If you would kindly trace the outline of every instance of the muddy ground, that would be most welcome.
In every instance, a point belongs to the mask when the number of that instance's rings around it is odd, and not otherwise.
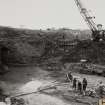
[[[20,97],[24,98],[27,105],[97,105],[97,103],[99,99],[98,97],[94,97],[84,96],[76,92],[72,89],[72,84],[67,84],[69,83],[63,84],[64,83],[66,79],[66,76],[65,76],[68,71],[69,70],[53,71],[44,70],[38,67],[34,67],[34,66],[32,67],[10,67],[8,73],[2,76],[0,76],[0,81],[1,79],[0,86],[4,89],[4,93],[9,95],[12,96],[16,95],[17,94],[26,93],[30,93],[34,91],[37,91],[38,88],[41,87],[45,86],[50,85],[52,81],[54,81],[56,82],[52,84],[59,83],[64,85],[60,85],[56,87],[56,89],[53,88],[53,89],[46,90],[36,93],[25,95]],[[81,74],[77,73],[73,73],[73,76],[75,76],[79,78],[83,78],[83,77],[87,78],[88,82],[88,89],[92,87],[97,85],[98,81],[102,80],[104,84],[105,82],[105,78],[103,77],[91,75]]]

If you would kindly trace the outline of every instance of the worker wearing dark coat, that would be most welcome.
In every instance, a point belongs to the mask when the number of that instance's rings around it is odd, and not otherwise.
[[[83,78],[82,84],[83,86],[83,93],[85,96],[87,86],[87,82],[86,78]]]
[[[86,91],[87,86],[87,82],[86,78],[83,78],[82,85],[83,83],[83,91]]]
[[[73,80],[73,87],[76,91],[77,86],[76,88],[77,83],[77,79],[75,77]]]
[[[78,80],[78,90],[81,94],[82,90],[82,84],[80,80]]]

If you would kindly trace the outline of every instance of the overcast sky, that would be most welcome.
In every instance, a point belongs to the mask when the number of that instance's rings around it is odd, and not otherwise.
[[[19,27],[21,26],[22,27],[38,29],[44,29],[53,27],[58,28],[65,27],[73,29],[81,29],[88,28],[86,24],[82,18],[80,14],[76,5],[75,4],[74,0],[0,0],[0,25],[6,26]],[[97,22],[95,23],[102,23],[104,26],[105,28],[105,16],[104,12],[105,8],[105,0],[81,0],[83,3],[88,9],[89,10],[93,11],[92,12],[96,17],[95,21]]]

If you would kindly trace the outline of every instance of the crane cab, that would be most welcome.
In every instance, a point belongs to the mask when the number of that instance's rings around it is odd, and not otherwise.
[[[97,27],[98,31],[101,31],[103,27],[102,28],[102,24],[98,24]]]
[[[93,33],[94,41],[101,42],[101,41],[105,41],[105,30],[103,30],[102,24],[98,24],[97,26],[97,30],[94,32]]]

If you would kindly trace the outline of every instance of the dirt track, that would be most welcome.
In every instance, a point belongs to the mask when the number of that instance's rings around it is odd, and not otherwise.
[[[65,75],[67,71],[57,72],[59,71],[53,72],[50,71],[50,72],[43,70],[39,68],[33,67],[23,67],[19,68],[20,67],[16,68],[11,68],[10,72],[9,72],[1,78],[1,83],[0,83],[3,88],[5,92],[5,93],[10,95],[18,93],[20,89],[25,86],[29,83],[32,82],[32,78],[33,78],[41,83],[40,85],[46,85],[53,81],[57,80],[57,82],[63,82],[65,79]],[[38,94],[34,94],[26,96],[24,96],[25,99],[29,101],[30,104],[28,105],[41,105],[39,104],[46,105],[44,104],[52,105],[61,105],[62,102],[62,105],[69,105],[67,104],[76,105],[89,105],[98,101],[98,99],[97,98],[87,97],[88,96],[82,97],[84,96],[80,95],[72,90],[72,88],[68,88],[71,86],[69,85],[61,85],[63,86],[58,86],[57,89],[54,89],[46,91],[42,91],[42,92]],[[88,80],[88,88],[95,86],[99,80],[102,80],[105,84],[105,78],[103,77],[93,76],[74,73],[73,74],[73,75],[79,78],[81,78],[86,77]],[[29,90],[33,89],[34,90],[36,86],[37,89],[38,83],[38,82],[34,85],[31,86],[34,87]],[[37,102],[37,104],[32,104],[35,102]],[[55,103],[55,99],[57,100],[56,104]],[[47,100],[48,98],[50,101],[50,102]],[[27,87],[28,89],[30,88],[28,87]],[[27,92],[27,89],[26,90]],[[48,104],[49,103],[51,104]]]

